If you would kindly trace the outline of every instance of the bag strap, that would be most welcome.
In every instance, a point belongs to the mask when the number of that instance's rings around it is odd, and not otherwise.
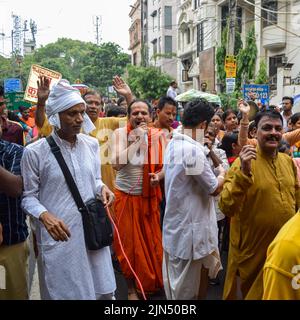
[[[66,182],[79,210],[81,213],[85,209],[85,205],[80,194],[77,186],[64,159],[62,155],[61,151],[59,147],[52,136],[48,136],[46,139],[50,147],[52,152],[56,159],[61,169],[66,180]]]

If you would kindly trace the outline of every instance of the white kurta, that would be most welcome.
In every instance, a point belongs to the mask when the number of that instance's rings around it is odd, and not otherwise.
[[[22,203],[24,210],[35,218],[37,240],[39,252],[38,262],[40,275],[41,295],[42,299],[96,299],[101,295],[112,293],[116,288],[115,278],[111,260],[109,247],[94,251],[86,250],[81,215],[69,190],[62,172],[45,138],[26,147],[21,164],[22,174],[24,182],[24,191]],[[56,134],[52,134],[61,151],[71,173],[75,181],[84,202],[92,198],[101,191],[103,184],[101,180],[99,149],[98,140],[82,134],[77,134],[77,141],[73,149],[66,140],[61,140]],[[71,233],[70,239],[66,242],[58,242],[53,239],[38,219],[41,213],[47,211],[64,221]]]

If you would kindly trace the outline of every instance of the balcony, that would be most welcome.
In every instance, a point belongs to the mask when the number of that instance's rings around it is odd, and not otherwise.
[[[262,33],[263,47],[266,49],[272,50],[276,50],[285,48],[286,44],[286,31],[279,28],[274,25],[264,27]]]

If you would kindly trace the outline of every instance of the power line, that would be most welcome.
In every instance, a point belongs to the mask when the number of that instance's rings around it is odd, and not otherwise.
[[[244,8],[244,9],[252,14],[256,15],[256,16],[265,21],[269,22],[269,23],[277,28],[287,32],[297,37],[300,37],[300,35],[297,34],[282,27],[277,24],[277,22],[275,23],[270,23],[270,21],[269,20],[265,18],[260,15],[259,15],[254,12],[253,12],[245,7]]]
[[[299,14],[299,12],[282,12],[277,10],[277,11],[265,8],[257,5],[246,0],[244,0],[244,2],[250,5],[260,9],[267,12],[278,14],[293,14],[291,15]],[[287,6],[286,4],[285,6]]]

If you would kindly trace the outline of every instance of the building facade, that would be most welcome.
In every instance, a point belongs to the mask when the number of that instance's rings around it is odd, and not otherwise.
[[[206,83],[210,91],[215,89],[215,49],[217,33],[217,5],[215,0],[181,0],[177,11],[178,39],[178,54],[177,75],[183,92],[192,88],[196,89],[200,89],[202,82]]]
[[[167,73],[175,80],[177,75],[176,69],[177,65],[176,50],[177,41],[176,14],[178,0],[150,0],[143,3],[147,5],[144,8],[144,15],[147,21],[146,25],[144,28],[146,35],[145,49],[148,65],[158,67],[163,72]]]
[[[216,48],[221,45],[221,36],[229,17],[229,0],[141,0],[141,29],[142,54],[145,58],[145,65],[153,65],[168,73],[177,81],[182,92],[192,88],[200,89],[203,82],[207,83],[208,91],[221,90],[216,71]],[[261,59],[266,62],[270,88],[274,103],[279,101],[283,95],[295,95],[300,93],[300,48],[299,44],[300,30],[300,0],[236,0],[237,10],[236,27],[240,33],[243,45],[245,45],[247,34],[253,25],[255,29],[255,38],[257,49],[256,73],[258,72]]]
[[[129,16],[131,19],[131,25],[129,30],[130,44],[129,49],[131,52],[131,61],[132,65],[140,66],[142,62],[142,42],[141,21],[141,0],[137,0],[131,7],[131,12],[130,10]]]
[[[257,64],[261,58],[266,60],[272,99],[270,103],[276,103],[280,102],[283,96],[288,95],[293,96],[300,93],[300,49],[299,45],[300,29],[300,0],[283,1],[273,0],[255,0],[254,7],[254,14],[255,22],[256,42],[258,50],[258,55]]]

